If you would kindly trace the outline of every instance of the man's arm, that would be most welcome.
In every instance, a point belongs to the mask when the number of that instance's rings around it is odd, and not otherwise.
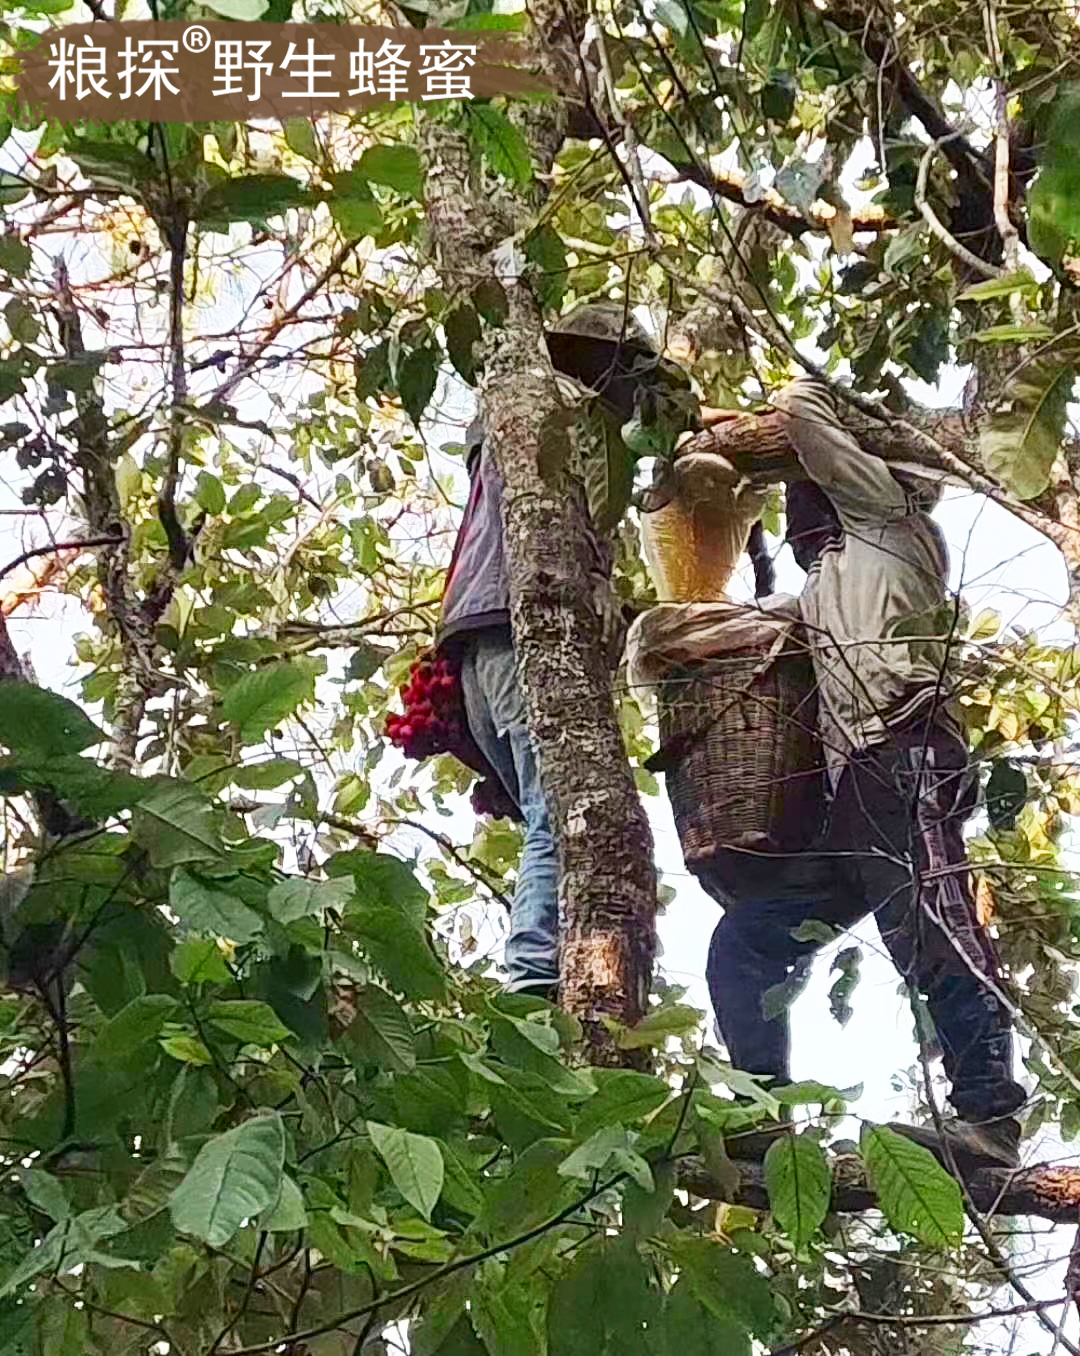
[[[788,438],[805,473],[826,492],[837,511],[844,527],[853,529],[888,524],[906,516],[909,512],[904,489],[891,473],[883,459],[865,450],[843,424],[828,388],[813,379],[798,379],[787,386],[774,398],[773,405],[784,413]]]

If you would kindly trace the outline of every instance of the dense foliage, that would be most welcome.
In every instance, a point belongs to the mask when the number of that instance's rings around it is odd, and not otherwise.
[[[82,703],[61,698],[62,670],[28,674],[0,631],[0,789],[5,797],[0,1102],[0,1349],[6,1353],[349,1353],[393,1347],[424,1356],[590,1352],[961,1351],[981,1340],[969,1318],[1008,1269],[1008,1235],[966,1228],[961,1193],[925,1153],[869,1128],[859,1148],[883,1213],[830,1216],[829,1178],[857,1149],[832,1137],[850,1092],[806,1084],[787,1092],[801,1131],[765,1162],[769,1211],[705,1204],[677,1189],[680,1164],[699,1159],[738,1196],[723,1138],[779,1115],[779,1103],[708,1049],[700,1015],[669,985],[643,1024],[610,1034],[636,1068],[583,1066],[576,1020],[547,1003],[503,996],[486,960],[517,855],[517,829],[495,820],[462,845],[443,832],[472,775],[450,759],[406,767],[381,733],[409,667],[429,639],[461,494],[460,441],[487,335],[507,321],[505,290],[438,272],[425,230],[423,122],[440,118],[469,137],[473,179],[495,203],[533,191],[528,106],[494,101],[272,125],[0,125],[1,448],[31,525],[58,549],[25,566],[84,610],[74,655]],[[602,75],[589,110],[579,108],[529,227],[505,245],[552,318],[577,300],[608,295],[646,309],[713,405],[747,405],[799,365],[795,347],[907,416],[905,385],[971,362],[966,424],[947,444],[951,472],[1010,505],[1060,545],[1075,576],[1080,459],[1065,419],[1077,361],[1075,291],[1080,215],[1077,24],[1068,6],[907,4],[901,14],[782,0],[622,0],[597,7],[585,47]],[[1073,991],[1078,913],[1063,843],[1079,794],[1071,755],[1080,676],[1074,651],[984,615],[951,619],[965,654],[964,703],[988,808],[973,850],[1011,976],[1034,1089],[1029,1120],[1080,1129],[1080,1075]],[[649,597],[629,497],[639,460],[659,448],[636,429],[606,430],[589,482],[595,516],[616,522],[618,591]],[[298,2],[293,17],[529,30],[524,8],[465,0],[394,7]],[[9,53],[49,25],[86,17],[59,0],[6,7],[0,39]],[[620,686],[620,712],[639,787],[652,794],[648,713]],[[229,18],[290,17],[278,0],[227,0]],[[157,17],[200,17],[202,6],[167,0]]]

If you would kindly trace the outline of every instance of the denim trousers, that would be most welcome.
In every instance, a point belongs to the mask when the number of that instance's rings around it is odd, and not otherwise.
[[[1025,1091],[1012,1077],[1013,1045],[1009,1016],[992,990],[1000,984],[1000,969],[992,938],[978,922],[970,889],[962,825],[970,810],[964,753],[932,737],[921,745],[903,740],[854,755],[842,773],[820,850],[829,868],[815,896],[735,902],[718,925],[710,946],[706,973],[718,1024],[735,1067],[788,1082],[789,1024],[786,1010],[767,1019],[763,1009],[764,994],[807,963],[822,941],[794,937],[801,923],[815,919],[843,930],[872,911],[883,941],[904,981],[924,994],[941,1044],[954,1108],[965,1119],[980,1120],[1013,1113],[1025,1102]]]
[[[524,839],[504,956],[510,991],[543,992],[558,982],[558,893],[559,871],[557,852],[534,751],[527,728],[524,698],[517,675],[512,639],[505,628],[493,628],[470,635],[463,648],[461,675],[467,719],[473,739],[493,767],[524,820]]]

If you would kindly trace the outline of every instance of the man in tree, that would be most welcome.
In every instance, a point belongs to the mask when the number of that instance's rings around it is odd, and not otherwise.
[[[949,597],[947,549],[930,513],[938,491],[892,471],[844,428],[838,403],[824,383],[804,379],[789,384],[774,403],[785,413],[789,441],[807,478],[787,486],[787,540],[807,578],[800,602],[814,658],[831,801],[821,847],[827,861],[809,862],[796,891],[729,912],[713,940],[708,965],[710,990],[722,1030],[733,1032],[732,1060],[748,1071],[788,1082],[786,1014],[767,1022],[762,1004],[765,993],[821,946],[828,929],[799,928],[813,919],[843,930],[872,910],[889,953],[907,983],[924,994],[941,1043],[956,1117],[943,1122],[949,1159],[1012,1166],[1018,1162],[1019,1123],[1015,1117],[1027,1094],[1012,1076],[1013,1043],[994,943],[978,921],[971,893],[962,828],[975,800],[966,747],[947,679],[955,608]],[[903,1132],[943,1154],[935,1132],[906,1126]]]
[[[550,995],[558,984],[558,859],[535,750],[528,731],[524,697],[518,677],[510,623],[510,595],[501,517],[502,483],[494,457],[484,444],[482,424],[474,423],[466,437],[470,492],[450,565],[436,640],[439,650],[459,663],[469,733],[495,772],[524,823],[524,840],[504,957],[510,990]],[[641,405],[640,393],[657,377],[670,382],[674,374],[621,303],[594,303],[573,310],[547,338],[555,370],[598,395],[621,423],[631,420]],[[603,619],[610,603],[610,552],[597,533],[589,533],[598,610]]]

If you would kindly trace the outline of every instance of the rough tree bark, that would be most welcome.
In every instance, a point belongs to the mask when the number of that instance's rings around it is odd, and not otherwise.
[[[486,329],[480,397],[487,435],[504,480],[504,532],[511,591],[512,626],[529,719],[561,858],[561,898],[565,927],[561,964],[563,1005],[583,1021],[593,1062],[620,1061],[602,1018],[634,1024],[645,1011],[653,958],[656,882],[650,829],[633,781],[616,716],[597,600],[589,579],[584,499],[572,466],[559,450],[567,446],[567,415],[543,344],[542,309],[524,277],[507,276],[498,247],[535,220],[537,196],[479,181],[467,138],[459,129],[429,118],[423,123],[421,152],[426,169],[426,218],[439,269],[451,294],[469,294],[480,284],[504,287],[508,309],[503,325]],[[541,48],[541,65],[554,87],[573,96],[579,74],[578,34],[584,18],[568,7],[544,3],[532,15]],[[521,110],[522,128],[531,146],[538,182],[543,184],[566,133],[567,105],[562,100]]]

